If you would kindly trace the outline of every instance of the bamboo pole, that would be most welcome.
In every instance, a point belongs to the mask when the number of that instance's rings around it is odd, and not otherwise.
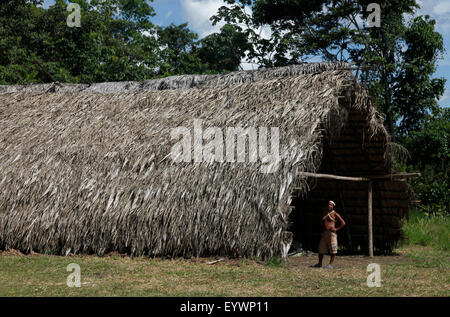
[[[419,173],[395,173],[397,174],[378,175],[369,176],[367,177],[373,180],[380,179],[392,179],[396,178],[399,179],[408,178],[419,177],[422,175]]]
[[[369,181],[368,184],[368,238],[369,256],[373,258],[373,228],[372,219],[373,221],[372,214],[372,181]]]
[[[318,178],[332,179],[337,180],[356,181],[369,181],[369,179],[362,177],[355,177],[341,176],[329,174],[310,173],[308,172],[302,172],[298,173],[298,176],[302,176]]]
[[[318,178],[332,179],[336,180],[353,181],[369,181],[373,180],[392,179],[398,179],[418,177],[422,175],[419,173],[401,173],[382,175],[376,175],[360,177],[356,177],[342,176],[330,174],[313,173],[305,172],[299,172],[297,176],[302,176]]]
[[[372,180],[393,179],[402,179],[421,176],[421,173],[402,173],[383,175],[377,175],[362,177],[355,177],[341,176],[329,174],[310,173],[306,172],[300,172],[297,176],[304,176],[309,177],[330,179],[348,181],[368,181],[368,240],[369,256],[373,258],[373,227],[372,204]]]

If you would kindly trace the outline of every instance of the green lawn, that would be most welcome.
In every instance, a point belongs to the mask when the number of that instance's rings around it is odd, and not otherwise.
[[[23,255],[16,251],[0,252],[0,296],[446,296],[450,296],[450,222],[448,217],[428,217],[413,213],[404,226],[406,238],[402,247],[396,250],[396,255],[370,258],[361,256],[338,256],[334,269],[314,269],[309,266],[316,263],[316,257],[306,255],[290,257],[285,261],[276,258],[264,263],[260,261],[247,259],[227,259],[212,265],[207,263],[214,259],[198,258],[189,259],[135,258],[114,254],[102,257],[91,255],[65,257],[39,254]],[[378,263],[381,268],[381,287],[368,288],[366,280],[368,276],[367,267],[369,263]],[[69,274],[66,269],[70,263],[77,263],[81,269],[81,288],[71,288],[67,286],[66,281]]]
[[[398,250],[399,255],[374,257],[345,256],[339,257],[333,270],[309,268],[316,262],[316,257],[308,256],[291,257],[280,265],[275,261],[268,265],[259,261],[245,259],[227,260],[211,265],[206,263],[213,259],[168,259],[132,258],[115,254],[103,257],[93,256],[72,256],[66,257],[46,255],[22,255],[15,252],[0,252],[0,296],[450,296],[450,261],[449,252],[426,247],[408,246]],[[380,288],[369,288],[366,283],[367,275],[367,265],[372,262],[380,264],[382,284]],[[81,268],[81,288],[69,288],[66,284],[67,277],[70,273],[65,270],[69,263],[78,263]]]

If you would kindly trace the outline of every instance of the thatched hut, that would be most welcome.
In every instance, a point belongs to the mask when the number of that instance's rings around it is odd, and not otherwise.
[[[389,137],[364,88],[356,82],[349,65],[340,63],[316,63],[289,67],[206,76],[178,76],[142,82],[108,83],[85,85],[50,84],[0,87],[0,247],[54,254],[124,252],[133,255],[205,256],[217,254],[266,257],[286,255],[293,239],[299,239],[305,248],[316,249],[319,232],[318,218],[329,199],[333,199],[348,225],[339,237],[342,249],[363,253],[367,248],[367,184],[363,182],[343,182],[302,176],[301,172],[354,176],[385,175],[391,172],[392,164]],[[237,163],[209,161],[176,162],[169,156],[177,140],[171,139],[171,130],[177,127],[192,128],[194,119],[201,120],[204,130],[210,127],[275,127],[279,129],[279,160],[273,172],[261,173],[262,160]],[[408,212],[407,183],[401,180],[384,179],[373,183],[373,232],[375,251],[388,252],[400,237],[402,219]]]

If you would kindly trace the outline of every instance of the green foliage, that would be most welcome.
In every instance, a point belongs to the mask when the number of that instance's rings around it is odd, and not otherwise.
[[[0,29],[0,67],[1,71],[0,84],[19,84],[57,81],[66,82],[85,82],[131,80],[143,80],[155,75],[158,46],[154,35],[154,26],[147,20],[154,15],[152,7],[142,0],[129,0],[87,1],[83,0],[71,1],[81,6],[81,27],[68,27],[66,22],[69,14],[66,1],[59,0],[47,9],[37,6],[31,1],[21,1],[17,4],[12,2],[1,8]]]
[[[190,31],[187,26],[187,22],[177,26],[172,24],[167,27],[157,27],[157,33],[159,45],[162,47],[160,55],[159,75],[166,76],[182,74],[191,74],[200,72],[202,62],[195,52],[197,45],[196,41],[198,37],[198,35]]]
[[[444,91],[445,79],[441,78],[432,78],[433,73],[436,71],[436,64],[438,59],[444,50],[442,35],[438,33],[434,30],[435,21],[426,16],[424,17],[418,17],[411,21],[404,31],[403,38],[407,47],[400,58],[396,61],[396,75],[393,79],[394,86],[392,98],[392,112],[395,113],[394,118],[400,120],[395,132],[399,135],[404,135],[411,131],[419,131],[430,113],[436,114],[439,110],[439,106],[436,99],[443,95]]]
[[[279,257],[272,257],[268,259],[265,264],[267,266],[275,267],[279,267],[283,266],[283,262],[281,258]]]
[[[406,238],[406,242],[411,245],[429,246],[439,250],[447,251],[450,250],[450,218],[440,215],[427,215],[417,211],[410,214],[409,220],[406,221],[404,227],[404,231]]]
[[[411,181],[412,186],[425,208],[430,212],[446,209],[450,214],[450,196],[448,178],[448,144],[449,122],[448,113],[440,116],[440,108],[436,100],[443,95],[445,82],[444,78],[433,78],[438,60],[444,52],[442,35],[435,31],[435,21],[428,16],[411,17],[418,7],[417,0],[389,0],[377,1],[381,9],[381,27],[368,27],[366,22],[369,15],[367,8],[371,0],[344,1],[324,0],[315,1],[303,0],[227,0],[228,7],[222,6],[211,20],[216,23],[222,20],[231,25],[245,25],[253,48],[249,50],[248,57],[256,59],[261,66],[271,67],[298,63],[311,57],[319,56],[328,61],[341,61],[354,62],[360,69],[360,80],[367,83],[379,111],[384,114],[386,127],[396,142],[402,143],[410,152],[412,161],[402,169],[422,172],[422,177]],[[263,39],[254,31],[262,25],[269,25],[273,34],[270,39]],[[252,7],[252,11],[248,10],[248,6]]]
[[[198,42],[198,35],[189,30],[186,23],[177,26],[172,24],[166,27],[154,26],[149,20],[156,14],[146,0],[73,0],[81,7],[81,27],[69,27],[66,22],[69,15],[66,1],[59,0],[47,9],[36,6],[43,1],[19,1],[7,1],[0,9],[0,84],[25,84],[57,81],[64,82],[83,82],[126,81],[133,80],[140,81],[156,77],[182,74],[205,73],[214,73],[235,70],[239,67],[240,59],[248,48],[246,38],[239,28],[225,26],[220,33],[211,35]]]
[[[324,0],[317,1],[301,0],[281,0],[277,1],[261,0],[227,0],[229,7],[222,6],[211,20],[216,23],[222,20],[229,24],[238,25],[245,24],[250,30],[246,31],[253,46],[247,57],[256,59],[261,66],[271,67],[297,63],[314,56],[321,56],[324,60],[353,62],[362,67],[359,75],[368,85],[380,111],[385,115],[387,129],[393,135],[400,136],[409,132],[419,130],[429,112],[436,112],[439,107],[435,100],[443,95],[445,79],[431,79],[436,69],[436,62],[444,51],[442,36],[434,30],[435,22],[427,16],[420,16],[407,23],[405,16],[414,13],[418,6],[415,0],[385,0],[375,2],[381,5],[381,27],[367,27],[367,23],[358,22],[368,19],[367,5],[373,1],[368,0],[346,1]],[[261,25],[269,25],[273,34],[270,39],[263,39],[254,31]],[[248,10],[247,6],[252,6],[253,10]]]
[[[198,50],[198,55],[204,64],[204,72],[214,72],[219,73],[238,70],[242,59],[246,56],[246,51],[250,50],[251,46],[245,33],[240,26],[231,25],[227,24],[221,28],[220,33],[214,33],[205,37],[205,38],[200,41],[201,46]]]
[[[409,171],[421,171],[422,177],[410,181],[413,189],[424,206],[421,208],[428,213],[438,213],[446,210],[446,214],[450,214],[450,188],[449,184],[450,148],[449,138],[450,132],[450,109],[447,108],[439,114],[435,116],[429,116],[420,131],[415,131],[399,140],[408,150],[411,156],[410,164],[405,168]]]
[[[198,36],[189,30],[186,23],[177,26],[173,24],[167,27],[157,27],[158,42],[161,48],[160,54],[159,75],[164,76],[183,74],[220,73],[238,70],[242,59],[245,55],[245,52],[251,48],[246,35],[239,26],[230,25],[226,25],[221,28],[220,33],[213,33],[198,41]]]
[[[450,108],[441,109],[441,112],[435,116],[428,116],[427,120],[420,131],[413,132],[403,138],[403,143],[411,153],[412,159],[411,164],[418,165],[430,164],[438,166],[442,169],[447,168],[447,174],[450,155],[450,141],[449,137],[450,131]]]
[[[410,181],[414,192],[418,197],[421,203],[420,209],[426,214],[446,214],[450,215],[450,189],[448,180],[448,176],[439,171],[432,165],[426,165],[421,171],[422,176],[420,178]]]

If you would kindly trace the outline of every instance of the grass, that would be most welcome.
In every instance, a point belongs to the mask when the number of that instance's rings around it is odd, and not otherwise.
[[[439,250],[446,251],[450,251],[450,217],[433,215],[427,216],[422,213],[416,212],[412,212],[408,221],[405,222],[404,229],[407,244],[412,245],[429,246]]]
[[[135,258],[114,254],[102,257],[94,256],[72,256],[66,257],[34,254],[25,256],[15,252],[0,252],[0,296],[450,296],[450,261],[449,252],[421,246],[406,246],[398,250],[399,255],[374,257],[348,256],[338,257],[333,270],[309,268],[317,261],[316,257],[306,256],[291,257],[286,261],[274,258],[265,263],[260,261],[245,259],[228,259],[213,265],[206,264],[212,259],[151,259],[143,257]],[[372,262],[380,264],[382,284],[380,288],[369,288],[366,283],[368,274],[367,265]],[[66,284],[67,277],[70,273],[65,270],[70,263],[78,263],[81,268],[81,288],[69,288]]]
[[[39,254],[23,255],[16,251],[0,252],[0,296],[212,296],[446,296],[450,296],[450,254],[449,250],[450,224],[449,218],[412,213],[404,227],[406,240],[395,256],[377,256],[373,258],[358,256],[338,256],[335,267],[331,270],[309,268],[318,261],[315,256],[296,256],[283,260],[275,256],[265,262],[247,259],[227,259],[212,265],[206,264],[213,259],[164,259],[160,258],[150,259],[145,257],[133,258],[116,254],[100,257],[94,255],[65,257]],[[378,288],[369,288],[366,283],[368,275],[367,265],[371,263],[380,263],[382,285]],[[71,288],[67,286],[66,281],[69,274],[66,269],[70,263],[78,263],[81,269],[81,288]]]

